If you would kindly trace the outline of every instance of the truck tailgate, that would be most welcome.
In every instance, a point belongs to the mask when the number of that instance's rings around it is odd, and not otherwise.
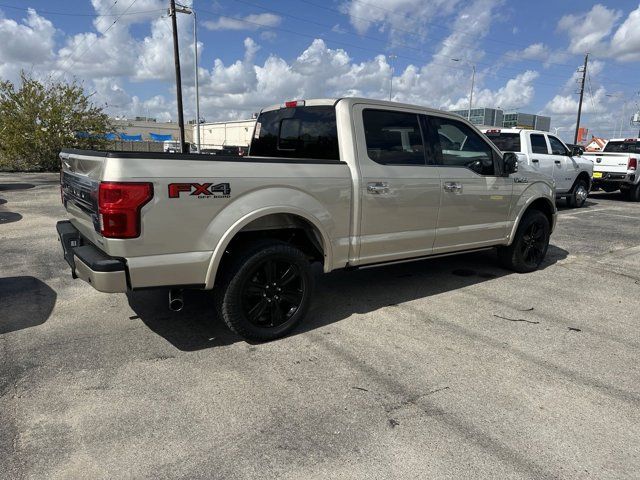
[[[62,166],[61,177],[62,196],[64,205],[74,226],[80,231],[82,235],[94,243],[98,242],[98,213],[97,196],[100,177],[105,157],[99,152],[92,152],[91,156],[65,151],[60,154]]]
[[[583,155],[584,158],[592,160],[594,165],[594,171],[618,173],[626,173],[628,164],[629,154],[625,153],[601,152],[586,154]]]

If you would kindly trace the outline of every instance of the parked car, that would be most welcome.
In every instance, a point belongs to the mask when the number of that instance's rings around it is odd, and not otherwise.
[[[503,152],[509,151],[518,153],[519,169],[538,172],[549,176],[555,181],[557,198],[566,198],[569,206],[574,207],[583,207],[591,187],[593,166],[592,162],[581,157],[583,151],[581,147],[569,148],[556,136],[544,131],[520,129],[483,129],[484,134]]]
[[[501,264],[517,272],[535,271],[543,261],[556,220],[555,193],[551,179],[534,172],[518,172],[515,153],[503,154],[470,123],[456,115],[418,106],[356,98],[291,101],[261,110],[248,157],[180,154],[62,150],[62,199],[71,220],[58,222],[57,230],[72,273],[102,292],[122,292],[153,287],[170,287],[170,304],[175,310],[182,306],[182,288],[214,289],[216,307],[229,328],[248,339],[273,339],[289,333],[306,315],[312,298],[313,283],[310,262],[321,262],[325,271],[373,266],[497,247]]]
[[[591,160],[594,166],[593,181],[594,187],[609,192],[620,190],[627,199],[635,202],[640,201],[640,175],[638,171],[638,160],[640,156],[640,138],[630,138],[628,139],[612,139],[608,141],[601,152],[585,153],[584,158]]]

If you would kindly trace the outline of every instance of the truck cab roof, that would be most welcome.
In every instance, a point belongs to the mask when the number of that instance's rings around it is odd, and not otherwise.
[[[469,121],[465,118],[448,111],[431,108],[420,105],[360,97],[340,97],[337,98],[303,99],[286,101],[282,103],[269,106],[262,109],[260,113],[276,110],[283,108],[289,108],[307,106],[334,106],[340,103],[346,103],[348,107],[357,104],[365,103],[370,105],[386,107],[403,108],[421,111],[428,114],[444,115],[457,118],[458,119],[462,118],[465,122]]]

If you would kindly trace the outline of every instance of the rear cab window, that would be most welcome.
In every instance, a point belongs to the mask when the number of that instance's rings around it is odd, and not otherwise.
[[[520,133],[505,132],[495,131],[488,131],[484,134],[503,152],[521,152],[521,148]]]
[[[279,157],[284,158],[330,160],[340,161],[337,131],[335,106],[307,106],[284,108],[262,112],[258,118],[250,148],[249,155],[260,157]]]
[[[640,142],[635,139],[628,139],[630,140],[618,141],[609,141],[604,148],[603,152],[625,153],[640,153]]]

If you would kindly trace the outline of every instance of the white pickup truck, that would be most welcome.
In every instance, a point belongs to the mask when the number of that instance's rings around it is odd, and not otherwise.
[[[585,153],[584,157],[593,162],[593,186],[608,192],[620,190],[627,199],[636,202],[640,201],[640,172],[638,172],[638,165],[640,157],[640,138],[630,138],[626,139],[610,139],[601,152]]]
[[[515,153],[503,154],[471,124],[455,115],[418,106],[356,98],[291,101],[263,109],[258,117],[248,157],[186,154],[62,150],[61,193],[70,220],[58,222],[57,231],[73,274],[105,293],[156,287],[170,288],[170,307],[177,309],[182,306],[181,291],[186,288],[211,289],[221,317],[232,330],[247,338],[266,340],[287,334],[302,320],[311,304],[313,281],[309,263],[319,261],[326,272],[498,247],[501,264],[518,272],[534,271],[543,261],[556,220],[555,193],[551,179],[532,172],[518,173]]]
[[[535,171],[549,176],[554,180],[556,187],[556,194],[558,198],[566,197],[569,207],[583,207],[591,187],[593,166],[592,162],[581,157],[582,149],[570,149],[557,137],[547,132],[543,131],[520,129],[483,129],[483,131],[501,151],[505,152],[509,151],[518,153],[519,167],[522,171]]]

